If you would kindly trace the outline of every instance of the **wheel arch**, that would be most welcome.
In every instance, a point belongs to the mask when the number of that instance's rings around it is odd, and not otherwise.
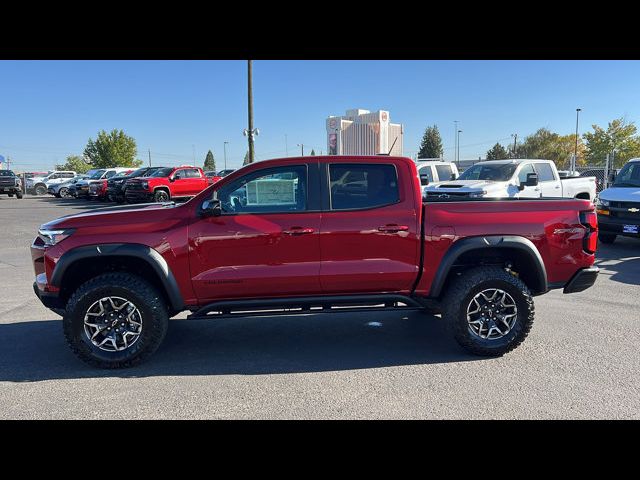
[[[513,262],[516,267],[514,271],[518,272],[520,277],[529,288],[534,295],[544,293],[548,290],[546,269],[539,251],[529,239],[518,236],[497,236],[469,237],[456,241],[447,251],[443,257],[430,288],[429,297],[437,298],[442,295],[451,279],[462,270],[481,265],[499,264],[501,262]]]
[[[178,312],[184,309],[184,302],[175,278],[165,259],[154,249],[146,245],[131,243],[121,243],[119,244],[105,244],[91,245],[75,248],[63,254],[56,264],[51,279],[51,284],[61,288],[61,293],[65,296],[70,296],[73,290],[86,280],[100,274],[115,270],[135,273],[147,280],[159,289],[173,311]]]

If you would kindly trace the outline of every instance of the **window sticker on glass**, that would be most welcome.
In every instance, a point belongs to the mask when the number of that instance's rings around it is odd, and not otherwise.
[[[247,205],[290,205],[296,203],[295,195],[297,179],[260,179],[250,182],[246,185],[247,189]]]

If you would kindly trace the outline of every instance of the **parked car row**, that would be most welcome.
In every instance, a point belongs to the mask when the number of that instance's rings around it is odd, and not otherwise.
[[[223,177],[215,172],[204,172],[201,168],[188,165],[173,167],[143,167],[136,169],[121,167],[91,170],[84,174],[68,171],[52,172],[44,177],[35,177],[30,180],[30,191],[38,196],[47,193],[59,198],[74,198],[93,199],[123,203],[165,202],[170,200],[190,197],[195,195]],[[229,174],[232,170],[226,170],[219,173]]]

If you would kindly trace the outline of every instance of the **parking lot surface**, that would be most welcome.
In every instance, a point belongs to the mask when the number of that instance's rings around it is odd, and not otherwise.
[[[640,240],[620,238],[612,245],[600,245],[597,257],[602,272],[595,286],[579,294],[565,295],[557,290],[536,299],[536,320],[531,334],[519,348],[502,358],[488,359],[468,355],[448,336],[439,317],[418,313],[404,314],[396,312],[347,313],[202,321],[186,321],[184,313],[171,323],[165,343],[147,363],[129,370],[111,371],[95,370],[78,361],[65,344],[59,317],[41,305],[32,291],[33,271],[28,250],[39,225],[54,218],[105,205],[95,202],[28,196],[21,200],[0,196],[0,419],[116,418],[193,419],[225,418],[290,419],[422,418],[483,419],[640,418]]]

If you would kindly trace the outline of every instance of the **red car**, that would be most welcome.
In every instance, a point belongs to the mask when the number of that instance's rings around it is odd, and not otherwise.
[[[151,175],[147,177],[143,177],[127,180],[126,187],[126,202],[131,203],[160,202],[167,202],[175,198],[179,198],[190,197],[196,195],[213,183],[212,179],[205,176],[203,171],[200,167],[186,166],[173,167],[161,168]]]
[[[336,307],[419,309],[442,314],[458,342],[474,355],[499,356],[518,346],[528,334],[534,318],[533,297],[561,287],[567,293],[582,291],[594,284],[599,270],[594,265],[598,228],[593,203],[578,199],[436,199],[423,204],[415,162],[404,157],[319,156],[280,159],[253,163],[225,177],[187,203],[107,208],[61,218],[43,225],[31,248],[36,277],[33,289],[44,305],[62,313],[65,336],[73,351],[84,361],[103,368],[127,367],[143,361],[157,349],[165,335],[169,318],[186,309],[192,312],[189,318],[203,319],[247,315],[246,311],[277,313],[331,311]]]

